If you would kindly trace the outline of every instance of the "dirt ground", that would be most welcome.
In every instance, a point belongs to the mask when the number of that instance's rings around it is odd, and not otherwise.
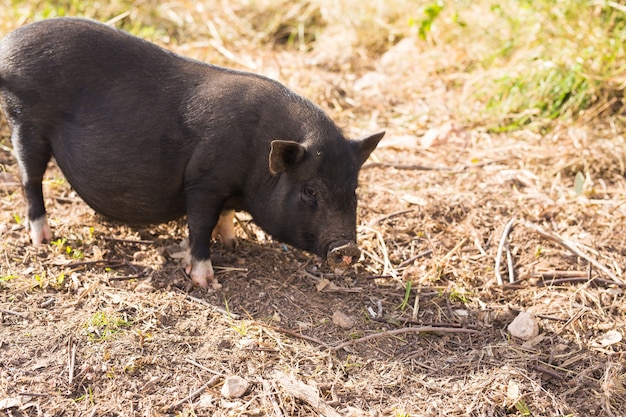
[[[43,188],[55,241],[51,245],[33,248],[23,227],[25,210],[5,120],[0,120],[0,414],[11,416],[118,416],[201,415],[224,416],[623,416],[626,409],[626,303],[624,299],[626,259],[626,144],[620,127],[607,121],[557,126],[544,135],[526,131],[496,134],[458,118],[456,110],[470,105],[447,76],[417,69],[421,57],[406,50],[391,51],[370,65],[346,74],[305,52],[259,51],[259,72],[271,75],[323,106],[351,137],[386,129],[387,137],[365,165],[360,176],[358,236],[363,255],[359,265],[341,276],[333,275],[320,259],[270,239],[243,213],[237,214],[238,247],[233,253],[214,244],[213,262],[223,289],[216,293],[192,287],[182,268],[181,243],[186,237],[185,221],[139,228],[113,222],[94,213],[77,197],[52,162]],[[526,340],[511,335],[508,325],[523,312],[530,313],[532,335]],[[224,387],[238,377],[244,379],[243,394],[225,395]]]

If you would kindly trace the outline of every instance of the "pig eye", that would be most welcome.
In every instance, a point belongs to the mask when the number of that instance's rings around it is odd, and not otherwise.
[[[301,196],[301,200],[306,204],[311,207],[316,207],[318,202],[315,190],[309,187],[304,187],[302,190]]]

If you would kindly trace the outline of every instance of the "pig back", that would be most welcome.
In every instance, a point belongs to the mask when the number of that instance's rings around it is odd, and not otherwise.
[[[161,222],[181,216],[185,210],[183,189],[185,167],[199,138],[185,123],[185,116],[181,112],[193,89],[207,75],[208,65],[203,67],[199,74],[197,64],[140,39],[98,23],[80,19],[51,19],[26,26],[8,35],[0,44],[0,94],[4,99],[11,124],[32,133],[22,141],[47,140],[61,170],[80,196],[95,210],[107,216],[130,222]]]

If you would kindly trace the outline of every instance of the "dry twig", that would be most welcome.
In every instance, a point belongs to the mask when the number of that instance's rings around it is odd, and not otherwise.
[[[223,309],[219,307],[213,305],[209,303],[204,300],[194,297],[188,294],[185,294],[179,290],[180,293],[184,294],[187,299],[188,300],[202,305],[210,308],[216,312],[220,313],[233,319],[239,319],[242,317],[237,314]]]
[[[508,236],[515,222],[515,216],[509,220],[509,221],[505,226],[499,244],[495,261],[495,274],[498,285],[503,285],[503,280],[500,271],[502,255]],[[508,272],[511,274],[511,271]]]
[[[119,238],[107,237],[102,238],[106,241],[121,243],[138,244],[152,244],[155,242],[152,240],[143,240],[127,239]]]
[[[331,351],[337,351],[351,345],[382,337],[393,336],[405,333],[418,333],[427,332],[450,333],[467,333],[472,334],[481,333],[477,330],[462,328],[436,327],[428,326],[422,327],[414,327],[391,330],[373,334],[341,343],[335,346],[331,347]]]
[[[382,275],[390,274],[395,279],[397,279],[397,272],[394,268],[390,260],[385,240],[381,232],[368,226],[364,226],[365,229],[374,233],[378,240],[380,245],[380,249],[382,253],[383,257],[382,262],[383,267],[383,271]]]
[[[186,358],[185,361],[201,369],[214,374],[215,375],[219,376],[224,375],[220,372],[216,371],[201,364],[189,358]]]
[[[366,163],[368,164],[363,165],[362,169],[375,168],[381,167],[384,168],[393,168],[399,170],[412,170],[435,171],[461,171],[465,170],[468,166],[461,167],[461,169],[448,167],[434,167],[423,165],[416,164],[412,165],[407,165],[395,164],[378,162]]]
[[[427,256],[433,253],[433,249],[429,249],[424,251],[423,251],[412,257],[400,263],[397,267],[397,269],[400,269],[405,267],[409,265],[419,258]]]
[[[268,380],[262,379],[262,384],[265,395],[261,397],[264,401],[269,400],[269,401],[276,417],[283,417],[282,411],[277,401],[276,400],[272,385]]]
[[[68,370],[69,374],[68,379],[68,386],[72,386],[74,378],[75,361],[76,357],[76,351],[77,347],[71,337],[68,343]]]
[[[546,231],[540,227],[528,221],[524,221],[523,224],[545,238],[563,247],[579,257],[584,259],[590,263],[596,268],[600,270],[610,277],[611,280],[619,284],[624,284],[624,282],[614,274],[605,266],[579,249],[578,248],[575,242],[568,241],[561,238]]]
[[[370,227],[392,218],[415,211],[414,209],[406,209],[404,210],[398,211],[393,213],[376,218],[369,222]]]
[[[330,348],[330,346],[324,342],[318,339],[308,336],[301,334],[297,332],[282,328],[273,326],[268,324],[262,324],[262,325],[271,329],[278,332],[282,333],[308,341],[313,342],[326,348]]]
[[[169,412],[176,409],[183,404],[194,399],[201,394],[204,390],[217,384],[222,376],[220,375],[214,375],[212,378],[196,390],[194,391],[186,397],[168,407],[165,412]]]
[[[29,317],[28,316],[28,313],[18,312],[15,311],[2,308],[0,308],[0,313],[3,313],[20,317],[25,318]]]

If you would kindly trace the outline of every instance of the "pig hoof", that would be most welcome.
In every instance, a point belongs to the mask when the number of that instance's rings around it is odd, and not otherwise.
[[[222,287],[217,280],[214,275],[211,259],[198,261],[193,258],[191,264],[186,269],[187,274],[191,276],[192,282],[196,285],[203,288],[209,288],[209,283],[212,290],[218,290]]]
[[[233,239],[226,239],[222,241],[223,246],[226,248],[230,250],[234,250],[236,246],[236,239],[232,238]]]
[[[355,243],[348,243],[341,246],[334,248],[328,251],[327,257],[327,261],[329,265],[332,269],[344,269],[351,265],[357,261],[360,255],[360,251]]]
[[[43,216],[38,219],[29,222],[30,234],[33,245],[38,246],[45,243],[49,243],[52,239],[52,233],[46,218],[47,217]]]

